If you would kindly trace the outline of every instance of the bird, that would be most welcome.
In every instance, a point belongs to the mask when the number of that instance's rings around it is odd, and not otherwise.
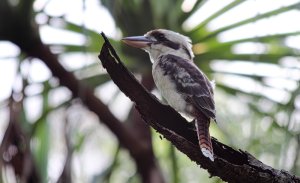
[[[212,121],[216,121],[216,112],[214,98],[214,83],[210,81],[206,75],[197,67],[193,60],[194,56],[192,49],[192,44],[191,39],[183,35],[173,31],[164,29],[156,29],[148,32],[142,36],[136,36],[126,37],[121,40],[125,43],[130,46],[142,49],[149,53],[152,64],[152,75],[156,86],[159,91],[168,104],[178,112],[182,113],[190,118],[194,119],[200,148],[203,155],[213,161],[214,161],[214,156],[209,129],[210,124]]]

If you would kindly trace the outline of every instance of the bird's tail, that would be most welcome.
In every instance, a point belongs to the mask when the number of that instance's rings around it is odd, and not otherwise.
[[[211,138],[209,132],[209,130],[210,120],[204,120],[200,118],[197,118],[195,119],[196,123],[195,122],[198,138],[200,147],[202,152],[204,156],[209,158],[212,161],[214,161],[213,146],[212,148]]]

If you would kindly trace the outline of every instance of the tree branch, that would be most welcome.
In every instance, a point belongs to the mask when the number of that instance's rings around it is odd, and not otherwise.
[[[80,98],[85,105],[99,117],[100,121],[104,123],[114,134],[122,146],[126,148],[133,158],[136,164],[138,172],[143,182],[148,183],[163,183],[164,181],[163,176],[160,176],[160,170],[153,153],[152,148],[148,148],[133,131],[130,127],[117,119],[103,102],[94,95],[93,90],[78,81],[74,75],[66,70],[59,62],[56,56],[50,51],[49,47],[42,42],[38,32],[38,26],[34,23],[31,11],[33,10],[30,3],[34,2],[32,0],[22,5],[22,11],[13,11],[14,7],[10,6],[8,0],[0,1],[0,25],[6,25],[1,27],[0,28],[0,40],[7,40],[12,42],[19,46],[22,51],[23,52],[30,56],[38,58],[44,62],[55,76],[59,79],[61,85],[67,87],[72,92],[73,98]],[[152,177],[156,177],[155,181]]]
[[[147,91],[124,66],[113,48],[110,44],[104,33],[101,33],[105,41],[100,53],[99,58],[114,82],[120,89],[127,96],[135,103],[138,110],[145,122],[159,132],[182,152],[188,156],[193,161],[194,161],[209,172],[213,176],[218,176],[223,180],[229,182],[242,182],[244,183],[257,182],[300,183],[300,178],[290,174],[283,170],[277,170],[264,164],[248,153],[241,150],[238,151],[212,138],[212,141],[215,155],[215,159],[214,163],[203,156],[198,146],[198,141],[196,133],[192,124],[187,122],[182,116],[169,106],[161,104],[157,99],[157,98]]]
[[[40,175],[39,169],[37,169],[34,159],[30,150],[30,140],[24,131],[21,127],[21,125],[19,117],[21,112],[22,106],[22,101],[16,101],[11,97],[9,100],[9,110],[10,116],[9,123],[4,135],[2,142],[0,146],[0,156],[1,154],[0,163],[0,168],[13,167],[14,172],[17,179],[21,182],[41,183],[42,181]],[[12,148],[14,149],[12,152]]]
[[[102,101],[94,95],[92,90],[83,84],[78,81],[73,74],[67,71],[58,61],[57,57],[52,53],[48,47],[41,42],[37,42],[33,48],[25,51],[30,55],[36,57],[42,60],[48,67],[52,71],[53,75],[59,78],[60,84],[65,86],[70,89],[72,93],[74,98],[79,97],[85,105],[99,117],[100,121],[104,123],[116,136],[121,145],[127,149],[135,161],[139,173],[144,183],[157,183],[154,181],[148,181],[152,179],[153,171],[160,171],[156,163],[155,157],[150,155],[153,155],[152,149],[147,148],[142,141],[140,141],[130,128],[116,118]],[[158,183],[163,183],[164,181],[162,176]],[[147,163],[141,163],[144,159]]]

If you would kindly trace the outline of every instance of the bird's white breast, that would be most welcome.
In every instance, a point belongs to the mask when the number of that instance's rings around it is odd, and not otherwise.
[[[174,82],[173,83],[168,75],[164,75],[164,71],[157,65],[157,62],[154,62],[152,68],[152,73],[154,81],[157,87],[161,94],[166,100],[170,106],[174,108],[176,111],[181,112],[186,112],[186,102],[180,93],[178,93]]]

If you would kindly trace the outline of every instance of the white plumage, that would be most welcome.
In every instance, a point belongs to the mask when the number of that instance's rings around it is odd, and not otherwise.
[[[175,110],[195,119],[195,121],[200,148],[204,156],[208,157],[212,161],[214,161],[213,150],[209,133],[209,125],[211,120],[215,120],[215,107],[213,97],[213,88],[212,84],[208,79],[193,62],[194,55],[192,49],[191,40],[187,37],[172,31],[162,29],[158,29],[149,32],[142,36],[124,38],[123,41],[128,44],[135,47],[141,48],[148,52],[152,63],[152,73],[154,81],[161,94],[166,100],[170,106],[174,108]]]
[[[154,62],[152,68],[152,73],[154,81],[157,87],[161,94],[166,100],[170,106],[171,106],[176,110],[180,112],[184,112],[185,114],[186,106],[187,106],[186,102],[181,94],[177,92],[175,83],[173,82],[169,76],[164,75],[164,71],[158,66],[158,62]]]

